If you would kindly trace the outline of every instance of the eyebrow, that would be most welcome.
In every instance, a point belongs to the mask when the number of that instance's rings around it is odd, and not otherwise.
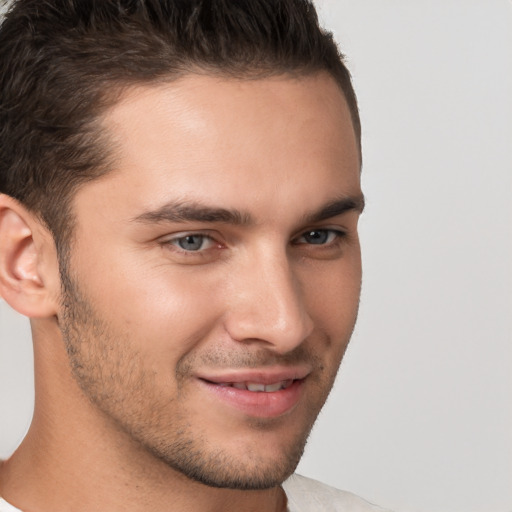
[[[171,201],[154,210],[147,211],[135,217],[131,221],[146,224],[169,222],[168,223],[198,222],[211,223],[219,223],[237,225],[250,225],[256,223],[250,213],[234,209],[228,209],[220,207],[209,206],[199,202],[191,201],[183,201],[175,202]],[[343,197],[329,202],[319,210],[305,215],[304,223],[315,223],[352,211],[362,212],[364,208],[364,197],[362,194],[357,196]]]
[[[245,225],[253,223],[251,216],[247,213],[242,212],[238,210],[207,206],[201,203],[193,201],[183,201],[181,202],[170,202],[155,210],[145,212],[133,219],[134,222],[146,223],[172,222],[173,223],[188,222],[192,221],[210,223],[221,223],[239,225]]]
[[[365,201],[364,196],[362,193],[356,196],[345,196],[334,200],[328,203],[319,210],[310,214],[307,214],[304,219],[306,223],[314,223],[336,217],[350,211],[354,211],[358,213],[362,213],[365,206]]]

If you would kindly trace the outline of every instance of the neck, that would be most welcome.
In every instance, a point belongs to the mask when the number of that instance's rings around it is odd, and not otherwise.
[[[75,425],[73,430],[62,432],[59,428],[47,429],[36,416],[33,424],[23,443],[11,458],[0,466],[0,495],[9,502],[22,510],[38,512],[84,512],[92,510],[107,510],[111,512],[168,511],[171,503],[173,511],[221,512],[242,511],[285,511],[286,497],[280,487],[265,490],[251,491],[212,488],[187,478],[140,448],[123,446],[117,439],[117,445],[105,442],[85,425]],[[72,439],[68,432],[74,432]]]
[[[86,399],[70,374],[64,371],[57,375],[48,373],[48,368],[67,365],[56,365],[56,359],[66,356],[48,351],[47,357],[52,364],[45,364],[44,357],[36,357],[36,405],[31,427],[25,439],[11,458],[0,465],[0,496],[21,510],[37,512],[88,512],[92,510],[107,510],[111,512],[168,512],[171,503],[173,511],[222,512],[282,511],[286,509],[286,496],[280,487],[254,491],[213,488],[187,478],[154,456],[113,425]]]

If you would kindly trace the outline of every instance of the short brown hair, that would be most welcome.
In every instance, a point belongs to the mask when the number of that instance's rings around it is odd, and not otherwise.
[[[360,146],[360,124],[356,99],[348,72],[331,34],[320,29],[315,8],[310,0],[16,0],[11,5],[0,28],[0,192],[13,197],[38,214],[52,232],[59,251],[67,246],[72,229],[71,197],[79,185],[109,171],[109,143],[99,129],[98,120],[102,112],[115,102],[115,93],[126,86],[174,79],[196,70],[241,78],[287,73],[302,75],[325,70],[333,76],[342,90],[350,109],[357,140]]]

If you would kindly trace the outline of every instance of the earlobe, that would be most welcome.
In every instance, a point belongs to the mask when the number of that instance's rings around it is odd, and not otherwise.
[[[56,305],[54,285],[54,276],[48,274],[54,273],[47,265],[41,266],[44,250],[44,245],[52,241],[44,239],[51,238],[45,235],[40,222],[30,212],[14,199],[0,193],[0,295],[16,310],[22,314],[31,318],[38,318],[51,316],[56,313]]]

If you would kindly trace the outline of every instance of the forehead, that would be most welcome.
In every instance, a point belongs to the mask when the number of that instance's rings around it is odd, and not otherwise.
[[[328,200],[330,195],[357,194],[359,187],[359,153],[349,111],[342,93],[335,81],[326,72],[297,78],[285,76],[248,80],[202,75],[189,75],[170,83],[133,87],[127,90],[116,105],[107,112],[102,121],[115,150],[113,171],[100,180],[84,187],[101,187],[96,192],[112,203],[118,199],[119,210],[125,209],[128,197],[132,208],[150,209],[170,200],[211,200],[239,208],[249,205],[263,205],[271,199],[284,205],[295,195],[324,195],[317,201]]]

